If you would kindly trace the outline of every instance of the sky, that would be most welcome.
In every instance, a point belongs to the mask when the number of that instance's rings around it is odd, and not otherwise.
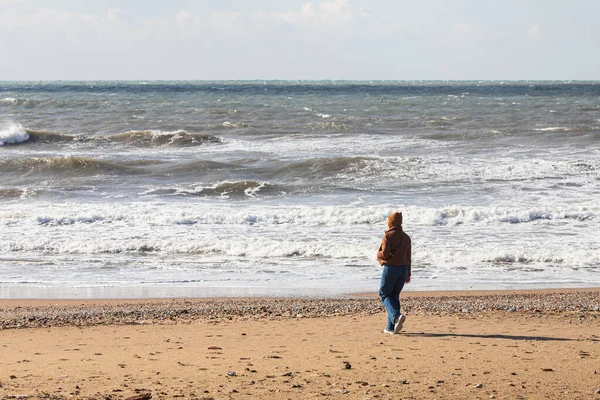
[[[0,80],[223,80],[320,79],[353,80],[600,80],[600,0],[203,0],[0,0]]]

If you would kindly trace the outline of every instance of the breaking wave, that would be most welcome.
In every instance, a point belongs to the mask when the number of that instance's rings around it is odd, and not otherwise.
[[[535,131],[542,132],[565,132],[584,133],[598,131],[600,130],[600,125],[581,125],[579,126],[559,126],[539,128],[534,129]]]
[[[171,146],[177,147],[198,146],[210,143],[221,143],[221,139],[217,136],[210,134],[191,134],[183,130],[173,131],[148,130],[142,131],[130,131],[118,134],[105,136],[103,135],[77,135],[67,134],[43,130],[26,129],[20,124],[11,123],[5,127],[0,124],[0,145],[22,143],[27,144],[80,143],[85,143],[96,142],[103,143],[110,142],[137,147],[148,147]]]
[[[242,122],[238,122],[234,123],[228,121],[224,121],[220,127],[227,128],[244,128],[250,126],[246,123]]]
[[[365,157],[336,157],[334,158],[322,158],[293,162],[272,171],[275,175],[289,175],[301,177],[318,178],[329,177],[344,172],[353,172],[365,174],[365,169],[370,167],[379,160],[375,158]]]
[[[11,105],[18,104],[23,101],[22,100],[15,98],[8,97],[0,99],[0,104],[9,104]]]
[[[210,134],[191,134],[183,130],[171,131],[147,130],[141,131],[130,131],[119,134],[109,136],[108,139],[112,141],[140,146],[192,146],[196,146],[211,143],[221,143],[221,139],[217,136]]]
[[[4,98],[0,98],[0,105],[17,106],[34,106],[38,104],[43,103],[46,101],[44,100],[36,99],[18,98],[10,97],[6,97]]]
[[[0,199],[5,199],[18,198],[22,197],[25,193],[26,191],[22,189],[16,188],[0,188]]]
[[[47,131],[41,130],[34,130],[28,129],[27,132],[29,134],[29,138],[28,143],[63,143],[83,140],[84,136],[76,136],[70,135]]]
[[[195,161],[183,164],[170,165],[163,170],[159,170],[160,173],[174,173],[179,174],[200,173],[209,171],[229,169],[229,168],[236,167],[230,164],[213,161],[199,160],[201,161]]]
[[[450,206],[441,208],[419,209],[419,223],[427,225],[455,225],[479,223],[509,223],[514,224],[534,222],[540,220],[555,220],[572,219],[582,221],[595,219],[600,216],[600,207],[585,207],[566,209],[530,208],[514,209],[516,208],[484,207],[480,208],[474,207],[466,207]]]
[[[11,144],[20,143],[29,140],[29,135],[23,125],[19,123],[7,122],[9,123],[0,124],[0,146],[7,144]]]
[[[257,225],[338,226],[367,225],[381,225],[395,208],[387,206],[370,206],[346,207],[326,206],[234,207],[198,204],[192,205],[188,204],[183,210],[178,202],[167,208],[154,204],[141,203],[128,205],[104,205],[82,204],[75,207],[58,206],[42,215],[24,214],[17,221],[10,216],[0,214],[0,226],[5,224],[52,223],[79,223],[103,223],[124,222],[129,226],[150,224],[154,226],[166,226],[184,224],[212,225]],[[573,221],[577,223],[597,220],[600,216],[600,205],[593,207],[547,208],[523,208],[467,207],[451,206],[435,208],[412,206],[402,207],[406,226],[420,226],[428,229],[432,226],[481,225],[486,226],[510,224],[525,224],[540,221]],[[246,196],[263,191],[279,191],[280,187],[257,181],[242,181],[217,184],[211,187],[181,188],[154,188],[147,191],[145,195],[218,196],[231,195]],[[19,189],[7,189],[9,195],[19,195]]]
[[[264,182],[248,180],[243,181],[229,182],[224,182],[209,186],[199,186],[188,188],[171,187],[163,188],[153,188],[144,192],[143,195],[150,196],[192,196],[209,197],[238,198],[257,197],[267,195],[272,195],[281,194],[283,191],[281,187]]]
[[[84,173],[115,172],[128,169],[128,167],[115,163],[84,157],[67,156],[63,157],[51,157],[29,158],[0,161],[0,172],[33,172],[56,173],[67,172]]]

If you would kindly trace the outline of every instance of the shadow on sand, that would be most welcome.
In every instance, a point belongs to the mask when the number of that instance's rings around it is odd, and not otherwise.
[[[441,333],[409,332],[407,333],[401,333],[402,336],[433,338],[456,337],[472,338],[491,339],[499,339],[516,340],[520,341],[524,340],[543,341],[572,341],[576,339],[568,338],[552,337],[538,336],[529,336],[511,335],[493,334],[489,335],[483,334],[472,334],[450,333]]]

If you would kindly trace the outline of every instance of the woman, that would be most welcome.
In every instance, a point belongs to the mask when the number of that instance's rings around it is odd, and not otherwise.
[[[411,239],[402,229],[402,212],[394,212],[387,219],[388,229],[385,234],[376,257],[383,268],[379,294],[382,302],[386,309],[388,316],[388,321],[384,333],[392,334],[396,334],[400,332],[406,319],[406,317],[400,313],[400,294],[405,283],[409,283],[411,279]]]

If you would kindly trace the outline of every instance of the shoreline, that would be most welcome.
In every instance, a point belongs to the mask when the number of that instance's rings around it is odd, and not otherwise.
[[[423,291],[405,290],[401,291],[401,297],[434,297],[457,296],[475,296],[498,295],[536,294],[541,293],[562,293],[585,292],[593,292],[600,291],[600,285],[599,287],[567,288],[550,288],[528,289],[479,289],[473,290],[469,289],[465,290],[427,290]],[[378,297],[377,293],[362,292],[362,293],[351,294],[351,296],[366,297]]]
[[[384,312],[377,294],[364,293],[345,296],[316,298],[310,297],[190,298],[167,299],[49,300],[0,300],[0,329],[75,326],[177,323],[201,320],[213,320],[237,318],[262,319],[312,318],[376,314]],[[435,292],[406,292],[401,295],[402,312],[408,315],[473,315],[491,313],[549,313],[600,312],[600,288],[583,290],[566,289],[511,291],[457,291]]]
[[[236,292],[233,288],[219,288],[211,293],[211,290],[201,296],[190,294],[190,287],[176,293],[169,293],[167,289],[161,288],[151,288],[159,295],[149,295],[148,288],[140,288],[132,292],[122,288],[103,296],[100,291],[82,297],[70,295],[70,292],[54,288],[42,291],[45,295],[40,295],[40,290],[34,290],[35,295],[15,295],[14,291],[23,293],[23,289],[16,288],[0,288],[0,306],[21,303],[36,305],[57,304],[153,302],[185,300],[193,301],[200,300],[231,299],[322,299],[378,297],[377,289],[374,285],[374,291],[354,291],[347,289],[335,290],[313,289],[303,289],[280,291],[268,291],[263,288],[246,288]],[[415,297],[470,296],[480,296],[502,294],[524,294],[570,292],[592,292],[600,290],[600,286],[572,287],[563,287],[499,289],[445,289],[441,290],[431,289],[415,290],[411,288],[405,288],[400,296],[404,298]],[[32,293],[29,287],[24,289],[25,293]],[[49,296],[46,294],[54,290],[53,295]]]
[[[52,306],[89,305],[99,304],[104,305],[158,303],[177,302],[200,302],[224,300],[236,301],[255,300],[309,300],[346,299],[378,298],[378,293],[374,292],[359,292],[330,295],[297,295],[283,296],[279,295],[233,296],[187,297],[170,297],[110,298],[12,298],[0,298],[0,309],[8,307],[35,307]],[[543,294],[600,292],[600,287],[587,287],[583,288],[551,288],[529,289],[520,289],[464,290],[402,290],[401,299],[430,297],[470,297],[504,295],[528,295]]]

